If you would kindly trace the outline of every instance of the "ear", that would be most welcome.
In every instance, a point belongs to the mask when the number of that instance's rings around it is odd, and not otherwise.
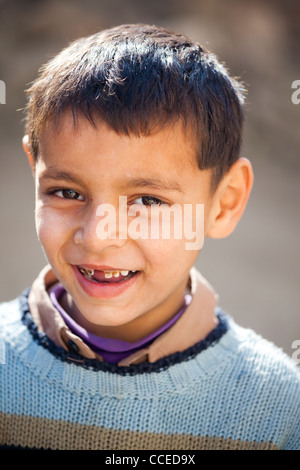
[[[22,140],[22,142],[23,148],[28,158],[29,163],[32,171],[33,175],[35,174],[35,161],[30,148],[29,141],[29,136],[27,135],[25,135]]]
[[[249,160],[245,158],[241,158],[235,162],[223,178],[220,183],[213,197],[211,208],[208,220],[207,236],[214,238],[222,238],[226,237],[232,233],[237,225],[245,209],[250,194],[254,179],[252,166]]]

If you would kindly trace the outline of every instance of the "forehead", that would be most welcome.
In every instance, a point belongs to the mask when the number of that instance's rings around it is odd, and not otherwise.
[[[169,181],[186,183],[191,179],[207,173],[199,170],[197,162],[197,146],[196,139],[191,130],[185,127],[180,120],[168,125],[148,136],[126,135],[117,133],[100,120],[95,121],[95,126],[82,116],[78,116],[75,121],[71,112],[65,112],[57,122],[48,121],[40,138],[40,150],[38,158],[46,166],[57,167],[63,171],[69,170],[78,173],[92,176],[96,174],[104,178],[105,174],[113,179],[125,177],[142,177],[151,175],[152,178],[164,178]]]

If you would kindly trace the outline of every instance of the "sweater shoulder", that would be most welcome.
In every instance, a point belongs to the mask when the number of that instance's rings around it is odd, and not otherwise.
[[[220,341],[220,350],[230,351],[219,375],[219,379],[226,391],[226,402],[238,401],[240,408],[239,413],[243,415],[245,420],[251,422],[254,418],[260,431],[256,430],[255,439],[259,439],[263,429],[267,436],[265,428],[272,431],[272,440],[281,449],[300,449],[300,369],[292,359],[280,348],[251,329],[238,326],[233,319],[229,319],[229,328],[227,333]]]
[[[10,301],[4,302],[0,304],[0,346],[2,353],[2,363],[5,362],[5,358],[9,351],[15,351],[16,354],[22,350],[26,349],[33,341],[33,340],[26,326],[22,320],[22,296],[21,296]]]
[[[0,303],[0,337],[2,341],[9,342],[10,340],[11,334],[18,335],[18,328],[25,329],[21,321],[22,317],[22,313],[21,309],[20,298],[17,298],[10,301]]]
[[[246,370],[251,371],[254,377],[274,377],[278,379],[279,384],[288,380],[294,381],[300,385],[300,369],[292,358],[288,356],[286,352],[271,341],[263,337],[251,329],[238,325],[230,316],[228,321],[229,325],[228,332],[221,341],[223,348],[231,350],[235,357],[234,364],[238,364]]]
[[[268,406],[266,402],[272,402],[272,407],[277,408],[284,407],[289,415],[289,410],[293,410],[294,416],[298,422],[298,428],[300,423],[300,368],[292,358],[285,352],[271,341],[263,337],[251,329],[237,325],[233,319],[229,319],[228,339],[231,339],[233,349],[235,350],[235,358],[230,365],[231,372],[235,377],[238,384],[243,387],[243,382],[248,388],[248,392],[245,389],[245,396],[251,391],[251,396],[256,397],[258,402],[261,400]],[[226,334],[223,342],[226,344]],[[291,413],[290,419],[294,420]]]

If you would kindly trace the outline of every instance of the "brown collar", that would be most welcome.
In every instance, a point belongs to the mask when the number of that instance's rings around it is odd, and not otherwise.
[[[192,300],[184,313],[175,324],[155,340],[151,345],[132,354],[118,363],[120,367],[147,361],[152,363],[175,352],[181,352],[205,338],[218,324],[218,320],[215,314],[215,307],[218,299],[217,295],[206,279],[193,267],[190,272],[190,277]],[[58,281],[49,264],[41,272],[33,284],[29,296],[29,306],[32,316],[40,331],[44,332],[54,343],[68,351],[75,351],[85,358],[104,360],[91,350],[83,341],[70,330],[57,310],[53,305],[48,294],[47,290]]]

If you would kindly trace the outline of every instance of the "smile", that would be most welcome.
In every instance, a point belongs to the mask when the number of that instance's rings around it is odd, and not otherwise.
[[[88,264],[87,266],[83,265],[72,265],[73,272],[80,287],[89,297],[100,299],[107,299],[116,297],[134,288],[139,288],[133,286],[139,286],[142,272],[138,270],[120,269],[109,268],[98,266],[100,267],[94,266],[90,267]]]
[[[137,271],[135,270],[98,270],[81,266],[79,266],[78,269],[85,279],[95,282],[100,283],[106,282],[107,283],[116,283],[123,282],[131,278],[136,275]]]

